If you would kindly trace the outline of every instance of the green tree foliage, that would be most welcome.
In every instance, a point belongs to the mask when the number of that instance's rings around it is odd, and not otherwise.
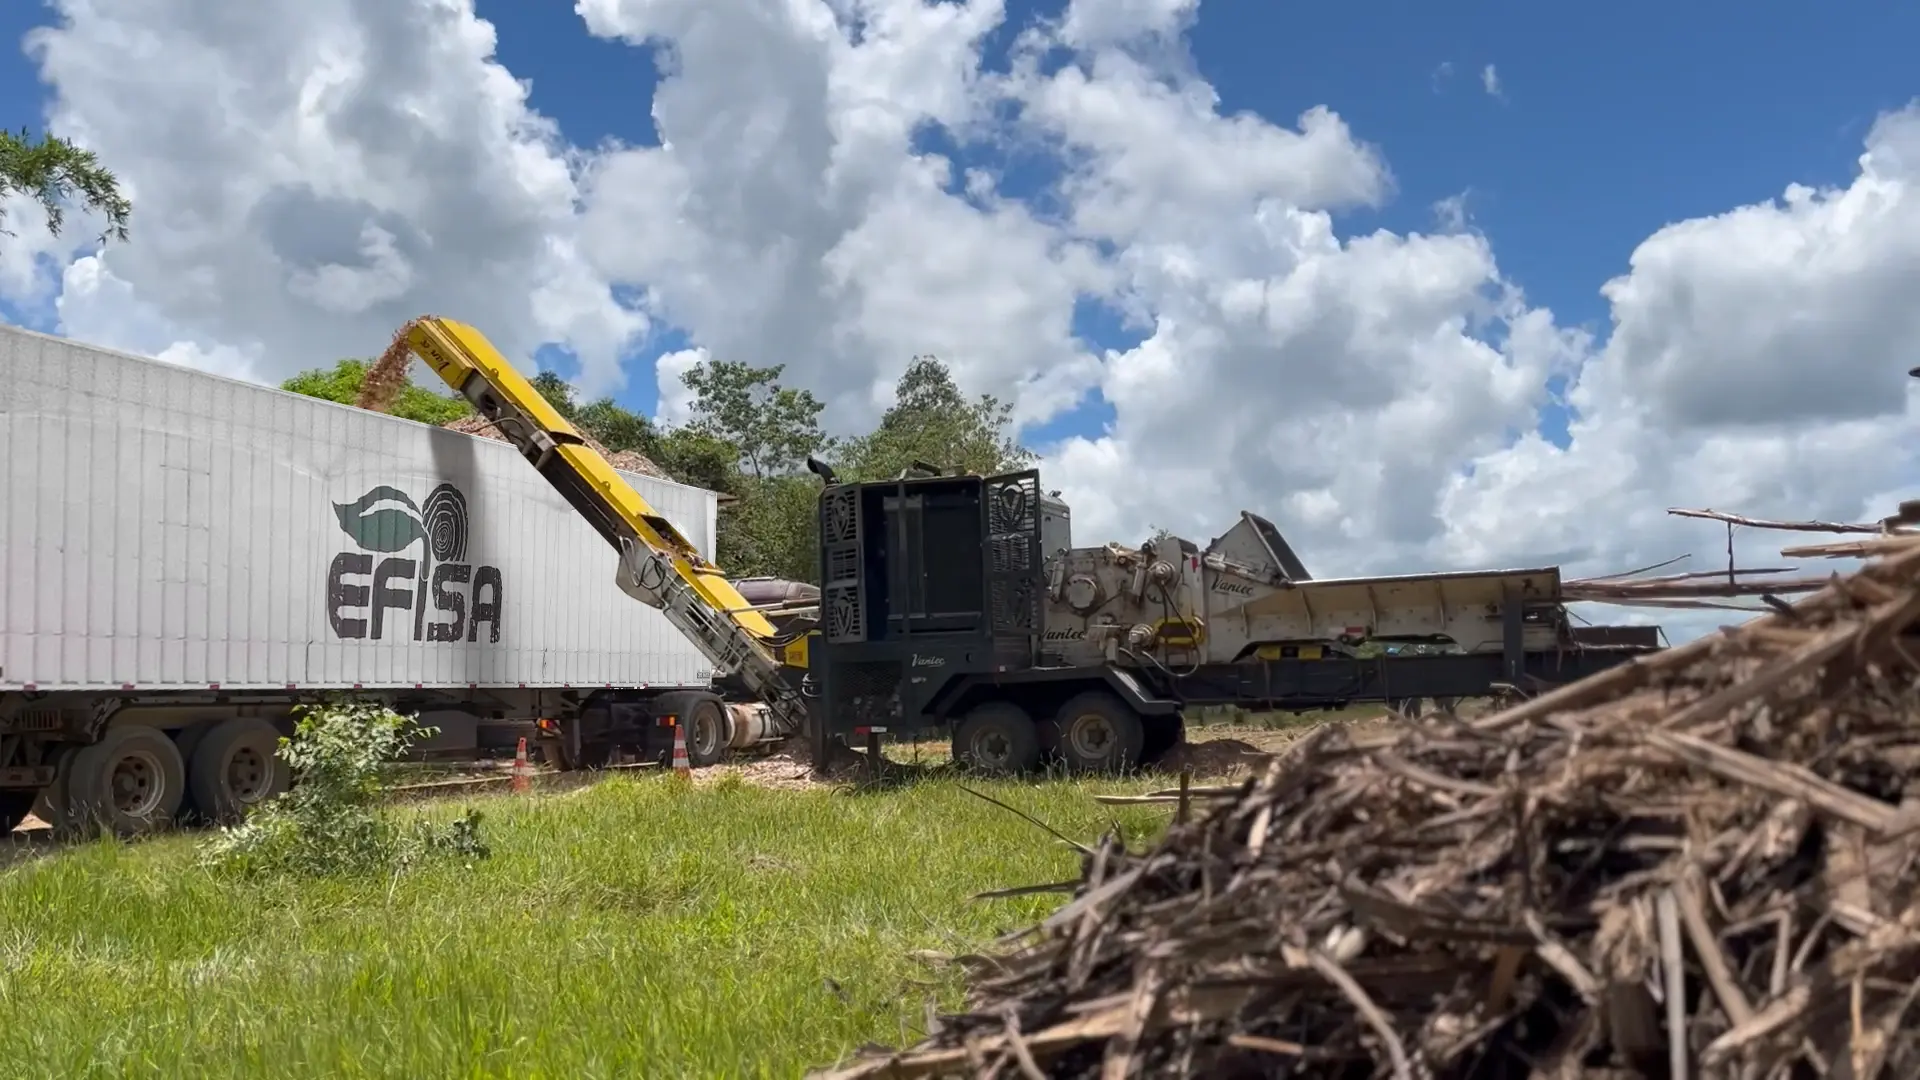
[[[762,478],[742,477],[742,489],[735,502],[721,510],[717,543],[721,565],[733,577],[769,576],[818,584],[817,523],[817,501],[820,484],[810,473]]]
[[[650,419],[619,405],[608,396],[582,404],[576,400],[571,384],[551,370],[542,370],[530,381],[536,390],[582,433],[591,437],[611,452],[636,451],[648,457],[678,480],[681,475],[660,460],[661,434]]]
[[[684,382],[696,394],[691,428],[733,444],[739,451],[742,472],[759,480],[799,471],[807,456],[830,452],[834,442],[821,430],[819,417],[825,406],[811,392],[783,387],[778,381],[785,365],[757,368],[736,361],[710,360],[685,373]]]
[[[700,458],[708,468],[725,466],[734,479],[726,491],[736,499],[722,511],[716,545],[720,564],[733,576],[773,576],[808,582],[817,578],[815,501],[819,484],[803,468],[807,456],[829,454],[835,444],[821,429],[819,418],[825,406],[810,392],[781,386],[782,365],[758,368],[732,361],[711,360],[687,372],[683,379],[695,395],[690,423],[672,433],[681,454]]]
[[[356,400],[370,367],[369,360],[342,359],[331,369],[312,369],[298,373],[281,384],[283,390],[350,405]],[[392,415],[439,427],[473,413],[472,407],[464,398],[436,392],[410,383],[400,393],[390,411]]]
[[[0,130],[0,196],[22,192],[37,201],[44,210],[50,232],[57,237],[64,226],[66,202],[77,195],[85,206],[103,215],[108,225],[99,238],[103,243],[109,236],[125,242],[132,209],[130,202],[120,193],[118,180],[113,173],[101,165],[93,152],[79,148],[67,140],[48,134],[35,141],[25,129],[17,134]]]
[[[837,460],[843,477],[850,480],[875,480],[896,476],[917,460],[944,469],[988,475],[1027,467],[1036,457],[1012,435],[1012,405],[987,394],[969,400],[958,388],[945,364],[932,356],[916,357],[896,385],[894,405],[888,409],[874,433],[847,441]]]
[[[579,407],[575,400],[572,386],[563,378],[551,370],[541,370],[534,375],[530,382],[534,389],[538,392],[564,417],[571,421],[578,415]]]
[[[739,452],[733,444],[720,437],[686,427],[678,427],[659,432],[655,448],[647,456],[675,479],[686,484],[737,497],[740,493]]]

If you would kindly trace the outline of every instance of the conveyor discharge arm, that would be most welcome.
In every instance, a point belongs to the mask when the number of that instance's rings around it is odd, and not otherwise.
[[[395,344],[417,355],[510,441],[620,555],[619,586],[631,596],[660,610],[719,670],[736,673],[773,713],[783,735],[800,731],[806,716],[805,702],[783,675],[780,654],[783,644],[771,623],[745,599],[717,567],[705,560],[674,524],[653,508],[473,326],[429,315],[404,326]]]

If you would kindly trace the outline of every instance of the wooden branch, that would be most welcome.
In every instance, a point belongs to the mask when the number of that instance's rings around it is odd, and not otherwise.
[[[1660,581],[1643,583],[1575,581],[1563,583],[1562,594],[1569,602],[1596,601],[1608,598],[1652,598],[1673,599],[1707,597],[1723,598],[1772,594],[1813,592],[1826,587],[1831,581],[1830,576],[1783,578],[1755,581],[1727,581],[1724,574],[1718,574],[1719,580],[1689,581]]]
[[[1902,545],[1912,542],[1920,533],[1894,533],[1880,538],[1858,541],[1847,541],[1790,547],[1781,550],[1781,556],[1789,558],[1864,558],[1899,550]]]
[[[1773,530],[1851,534],[1879,534],[1884,531],[1880,523],[1841,523],[1822,521],[1785,521],[1750,517],[1706,509],[1668,508],[1669,515],[1719,521],[1732,525]]]

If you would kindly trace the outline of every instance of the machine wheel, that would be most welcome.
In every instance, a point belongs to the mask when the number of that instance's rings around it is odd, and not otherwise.
[[[40,792],[36,789],[9,788],[0,790],[0,837],[10,833],[30,815]]]
[[[198,739],[192,756],[188,782],[193,807],[203,816],[215,822],[230,823],[240,819],[253,808],[287,790],[291,780],[288,764],[278,756],[279,731],[268,722],[255,718],[233,718],[213,726]]]
[[[701,697],[694,700],[681,716],[686,726],[686,737],[689,763],[694,768],[704,768],[717,763],[725,753],[727,746],[727,719],[724,707],[717,698]]]
[[[1076,695],[1060,708],[1052,722],[1058,733],[1058,751],[1070,772],[1085,773],[1123,771],[1140,764],[1145,742],[1143,719],[1123,701],[1109,691],[1095,690]]]
[[[133,836],[159,831],[171,825],[182,807],[186,793],[186,768],[176,745],[163,731],[145,725],[131,724],[106,730],[99,742],[81,749],[70,762],[69,799],[74,824],[89,831],[97,823],[119,836]]]
[[[1039,764],[1041,755],[1039,740],[1032,718],[1019,706],[1006,702],[990,702],[973,708],[956,726],[952,739],[952,757],[959,764],[992,775],[1015,775],[1029,771]]]

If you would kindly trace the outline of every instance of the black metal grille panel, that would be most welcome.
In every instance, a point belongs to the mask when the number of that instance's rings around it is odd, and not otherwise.
[[[826,553],[823,581],[836,583],[847,582],[857,583],[859,575],[860,554],[857,548],[849,546],[830,548]]]
[[[1037,533],[1039,518],[1039,488],[1037,472],[1030,471],[987,480],[988,530],[989,535]]]
[[[856,642],[865,640],[865,627],[858,587],[830,587],[822,592],[822,622],[824,634],[830,642]]]
[[[1028,581],[991,581],[990,587],[992,626],[996,634],[1007,632],[1025,634],[1038,632],[1040,622],[1039,591]]]
[[[1029,542],[1029,536],[1016,534],[1009,536],[990,536],[987,545],[989,563],[988,570],[991,574],[1014,573],[1024,573],[1034,569],[1035,545]]]
[[[844,489],[825,492],[821,499],[821,542],[825,545],[856,543],[859,539],[858,500],[857,490]]]
[[[867,641],[862,556],[862,528],[858,488],[825,491],[819,503],[821,544],[822,634],[829,644]]]
[[[987,479],[984,483],[987,521],[986,560],[990,628],[996,640],[995,654],[1030,653],[1036,648],[1042,620],[1039,484],[1037,471],[1031,470]]]

